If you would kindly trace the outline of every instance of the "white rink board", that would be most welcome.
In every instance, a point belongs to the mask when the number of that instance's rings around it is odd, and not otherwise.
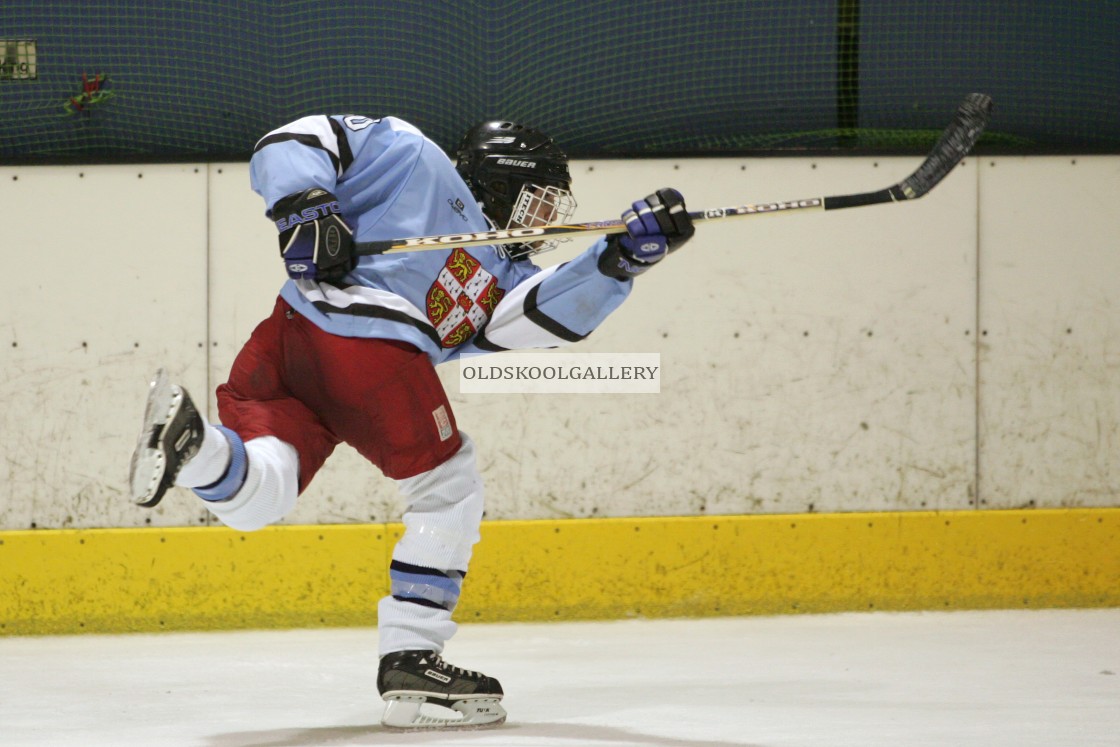
[[[0,525],[6,529],[125,526],[198,524],[206,512],[185,501],[173,501],[158,512],[138,511],[127,498],[127,464],[140,423],[149,373],[162,363],[175,371],[189,389],[205,387],[206,302],[206,169],[205,165],[163,165],[0,168],[0,201],[9,215],[2,236],[6,281],[0,304]]]
[[[1120,492],[1120,294],[1120,214],[1116,203],[1120,193],[1120,159],[1072,157],[985,159],[981,165],[985,194],[990,196],[981,225],[981,247],[982,391],[979,413],[981,448],[980,503],[989,507],[1118,505]]]
[[[580,348],[593,351],[662,353],[662,394],[651,398],[532,398],[515,408],[502,407],[496,398],[464,397],[457,409],[466,428],[497,416],[500,431],[479,442],[496,490],[512,503],[502,519],[526,512],[549,517],[750,513],[967,507],[973,469],[973,343],[976,194],[974,170],[965,166],[921,203],[825,213],[790,214],[710,221],[698,227],[697,239],[639,282],[630,300]],[[908,174],[922,160],[776,159],[745,162],[721,159],[668,162],[577,164],[575,175],[581,206],[577,221],[610,217],[603,209],[624,194],[640,196],[661,186],[676,185],[696,209],[878,189]]]
[[[1120,505],[1100,471],[1111,469],[1102,447],[1067,445],[1063,458],[1038,477],[1012,468],[1072,432],[1083,440],[1097,424],[1087,411],[1062,409],[1089,382],[1096,382],[1092,411],[1107,434],[1120,420],[1105,396],[1112,322],[1100,298],[1119,297],[1120,274],[1097,264],[1120,233],[1120,218],[1104,208],[1042,211],[1042,198],[1080,205],[1115,194],[1120,158],[1085,158],[1057,175],[1051,159],[971,159],[920,202],[840,211],[705,222],[690,245],[640,281],[631,299],[588,340],[565,351],[662,354],[662,387],[659,395],[459,395],[455,364],[440,368],[461,425],[476,441],[488,487],[487,519],[967,508],[975,505],[977,409],[977,295],[985,321],[982,472],[984,505]],[[0,528],[196,525],[203,516],[188,493],[175,490],[155,512],[128,506],[124,478],[150,370],[164,363],[201,399],[224,379],[235,353],[273,303],[283,277],[273,230],[248,182],[247,164],[9,168],[0,168],[0,198],[17,213],[39,217],[8,226],[4,255],[29,282],[10,289],[1,348],[5,461],[0,462]],[[921,158],[778,158],[574,162],[579,221],[613,218],[633,199],[667,184],[681,188],[693,209],[879,189],[908,175]],[[402,509],[395,486],[343,445],[285,523],[396,521]],[[1059,336],[1074,375],[1037,387],[1037,378],[1010,375],[1040,346],[1033,331],[1074,326],[1078,334]],[[1060,236],[1073,251],[1054,259],[1006,267],[996,252],[1018,252],[1022,233],[1036,241],[1039,259]],[[1051,444],[1018,429],[1037,410],[1049,419]],[[538,258],[543,266],[563,261],[590,243],[585,239]],[[997,340],[999,315],[1023,318]],[[1102,466],[1087,474],[1081,458],[1094,453]]]

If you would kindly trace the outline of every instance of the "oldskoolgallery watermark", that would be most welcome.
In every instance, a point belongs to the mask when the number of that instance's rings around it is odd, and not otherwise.
[[[661,364],[659,353],[580,353],[511,352],[491,355],[463,357],[459,363],[459,391],[464,394],[525,393],[655,394],[660,392]]]

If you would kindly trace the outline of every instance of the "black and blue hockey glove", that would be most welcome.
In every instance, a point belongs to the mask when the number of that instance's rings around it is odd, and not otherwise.
[[[319,187],[313,187],[300,193],[289,195],[277,201],[268,216],[274,220],[278,230],[280,251],[288,276],[294,279],[307,279],[325,282],[339,282],[355,265],[352,231],[342,218],[337,198],[331,193]]]
[[[627,233],[614,235],[609,239],[607,248],[600,257],[598,265],[603,274],[620,279],[632,278],[643,273],[670,253],[678,249],[693,236],[695,230],[681,194],[676,189],[664,188],[642,200],[634,202],[631,209],[623,213],[622,220],[627,228]]]

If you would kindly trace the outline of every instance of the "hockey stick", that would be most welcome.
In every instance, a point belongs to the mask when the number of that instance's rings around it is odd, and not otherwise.
[[[919,199],[935,187],[972,149],[989,121],[992,104],[991,98],[984,94],[974,93],[967,96],[960,105],[954,118],[921,165],[906,179],[885,189],[865,193],[756,204],[688,212],[694,222],[724,218],[809,210],[831,210]],[[362,242],[355,244],[356,254],[368,255],[511,243],[523,243],[552,238],[623,233],[627,230],[621,220],[571,224],[547,225],[529,228],[499,229],[481,232]]]

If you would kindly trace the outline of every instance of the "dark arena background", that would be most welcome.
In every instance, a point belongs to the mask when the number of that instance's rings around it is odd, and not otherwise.
[[[1005,154],[1120,152],[1120,3],[815,0],[795,3],[730,0],[642,4],[590,0],[394,1],[179,1],[7,0],[0,9],[0,163],[246,160],[256,139],[280,123],[311,113],[393,114],[411,121],[448,149],[468,123],[487,118],[513,118],[547,129],[577,158],[827,152],[920,152],[928,149],[961,96],[971,91],[987,91],[997,103],[998,114],[980,147]]]

